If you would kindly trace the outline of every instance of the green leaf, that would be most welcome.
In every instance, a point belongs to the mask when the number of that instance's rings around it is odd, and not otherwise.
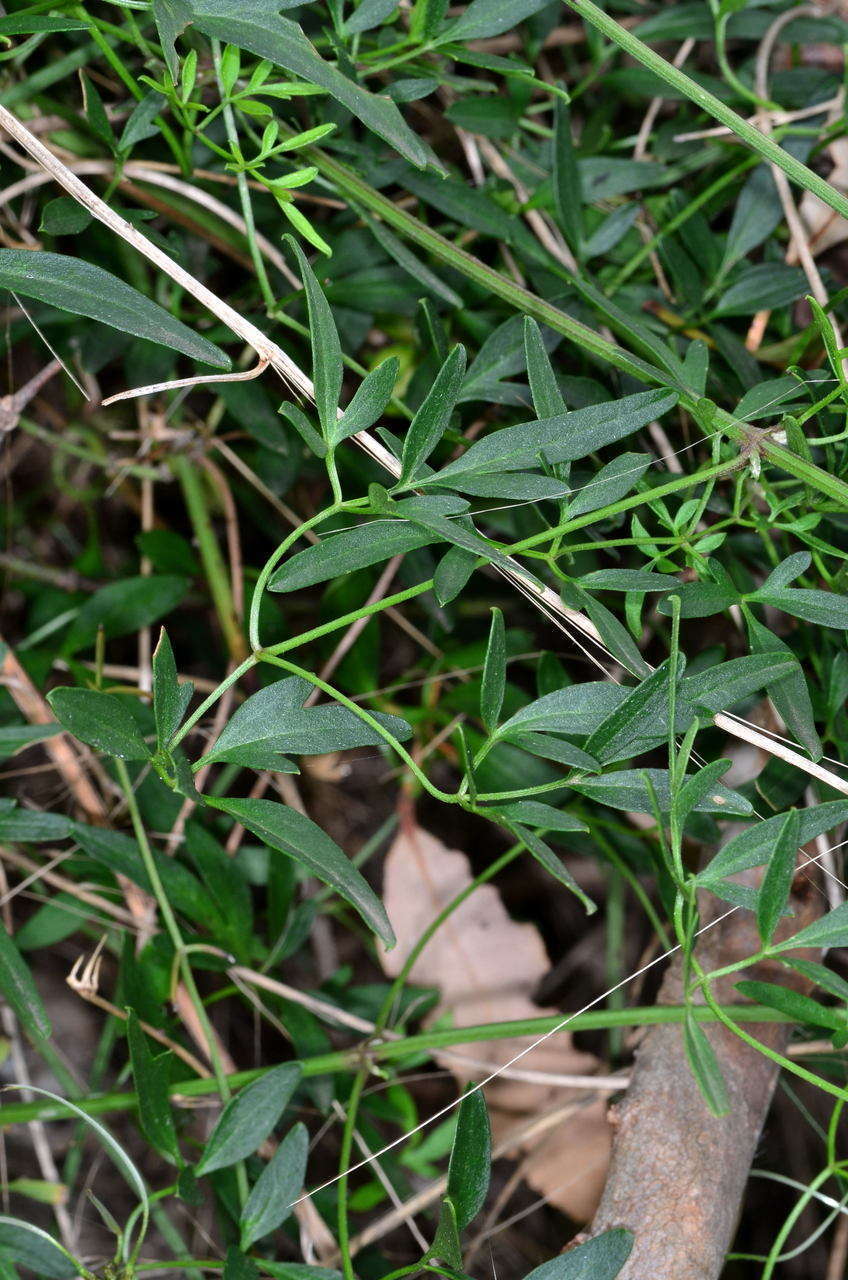
[[[734,705],[763,687],[790,674],[796,665],[793,654],[781,652],[767,652],[749,655],[717,664],[683,679],[680,689],[681,709],[691,707],[714,713]]]
[[[61,730],[57,724],[36,725],[22,724],[20,725],[9,725],[0,727],[0,759],[5,759],[30,745],[56,735]]]
[[[761,263],[744,270],[735,282],[720,297],[713,314],[720,317],[746,316],[760,309],[776,309],[789,304],[802,296],[807,286],[806,277],[801,269],[777,263]]]
[[[292,556],[274,574],[269,583],[269,591],[289,592],[348,574],[438,541],[439,534],[398,519],[376,519],[340,532],[327,534],[321,541]]]
[[[623,1268],[631,1252],[634,1238],[630,1231],[620,1228],[614,1228],[542,1264],[529,1273],[523,1280],[615,1280]]]
[[[708,793],[713,791],[718,781],[731,766],[731,759],[719,759],[701,768],[684,783],[674,796],[673,812],[678,823],[683,826],[687,818],[697,807]]]
[[[444,1267],[449,1267],[460,1276],[462,1275],[462,1251],[459,1228],[457,1222],[456,1208],[449,1196],[445,1195],[440,1206],[439,1218],[433,1244],[426,1257],[436,1259]]]
[[[570,890],[580,900],[588,914],[593,914],[597,909],[596,905],[585,893],[564,865],[562,861],[538,835],[517,823],[512,822],[509,828],[516,838],[522,842],[531,854],[556,881]]]
[[[460,1103],[456,1128],[448,1169],[446,1193],[455,1207],[458,1230],[462,1231],[477,1215],[485,1202],[490,1176],[491,1148],[491,1132],[485,1100],[480,1088],[466,1094]]]
[[[709,1109],[714,1116],[719,1117],[727,1114],[731,1108],[724,1078],[713,1047],[705,1032],[693,1015],[691,1009],[687,1008],[684,1024],[684,1045],[689,1066]]]
[[[411,422],[404,439],[402,459],[402,472],[396,486],[397,490],[407,488],[417,483],[421,467],[438,443],[445,431],[455,407],[465,373],[466,355],[463,345],[457,345],[452,350],[443,364],[423,402]]]
[[[471,445],[462,456],[433,475],[419,481],[419,486],[439,485],[463,490],[464,482],[476,476],[538,467],[541,456],[550,464],[576,460],[632,433],[669,410],[678,401],[675,393],[656,390],[636,394],[617,401],[595,405],[551,418],[499,429]]]
[[[297,676],[274,683],[252,695],[238,708],[203,761],[235,759],[254,768],[279,768],[278,754],[317,755],[365,746],[383,745],[384,739],[349,709],[331,703],[303,708],[309,686]],[[413,731],[406,722],[397,717],[373,712],[375,719],[397,738],[405,741]]]
[[[787,674],[767,684],[767,693],[775,708],[799,743],[803,745],[815,761],[819,760],[824,752],[815,724],[815,716],[804,673],[791,648],[770,629],[759,622],[746,609],[745,616],[751,647],[754,652],[778,652],[794,660],[794,668]]]
[[[71,196],[60,196],[51,200],[43,207],[39,230],[51,235],[76,235],[85,229],[92,220],[92,215]]]
[[[150,752],[125,702],[117,696],[94,690],[70,687],[62,687],[49,692],[47,699],[60,724],[81,741],[107,754],[129,760],[147,760],[150,756]]]
[[[832,995],[844,1005],[848,1007],[848,983],[837,974],[823,965],[816,962],[795,958],[783,960],[784,964],[801,974],[812,983]]]
[[[589,829],[584,822],[567,812],[545,803],[533,800],[521,800],[483,810],[485,814],[551,831],[562,832],[587,832]]]
[[[308,1131],[303,1123],[298,1123],[288,1133],[252,1189],[240,1216],[241,1248],[245,1250],[284,1222],[291,1212],[292,1204],[301,1193],[305,1177],[309,1145]]]
[[[771,949],[774,953],[798,948],[831,949],[848,945],[848,902],[842,904],[790,938],[781,942],[772,944]],[[800,843],[806,843],[802,834]]]
[[[394,103],[385,95],[370,93],[336,67],[322,58],[297,24],[279,15],[283,0],[252,0],[248,7],[240,0],[181,0],[181,8],[205,35],[240,47],[285,69],[309,83],[324,89],[369,129],[384,139],[415,166],[422,168],[435,162],[431,152],[406,124]]]
[[[314,398],[325,441],[331,441],[337,432],[336,424],[344,370],[339,336],[329,304],[322,289],[297,240],[289,234],[286,239],[297,259],[306,295],[312,348]]]
[[[70,656],[93,642],[102,626],[106,639],[136,632],[154,623],[172,610],[184,599],[190,584],[187,578],[169,575],[147,576],[139,575],[125,578],[97,590],[87,600],[71,624],[62,646],[63,656]]]
[[[472,553],[460,547],[452,546],[440,560],[433,577],[434,593],[439,604],[443,606],[454,600],[462,591],[471,577],[476,567],[478,558]]]
[[[361,0],[354,12],[344,23],[344,28],[349,35],[359,34],[372,29],[386,22],[397,9],[398,0]]]
[[[81,1268],[48,1233],[36,1225],[0,1214],[0,1260],[6,1263],[12,1275],[17,1275],[15,1267],[19,1266],[49,1280],[71,1280],[80,1273]]]
[[[679,580],[673,575],[668,575],[645,570],[608,569],[588,572],[579,579],[581,587],[588,590],[639,591],[639,592],[666,591],[679,585]]]
[[[803,1025],[840,1031],[848,1028],[848,1020],[844,1011],[825,1007],[812,998],[790,988],[771,983],[751,980],[742,980],[735,985],[742,995],[755,1002],[777,1010]]]
[[[768,238],[783,219],[782,207],[773,176],[768,165],[759,165],[753,171],[744,184],[735,203],[733,215],[725,244],[724,255],[720,271],[722,275],[733,264],[743,258]]]
[[[67,838],[73,827],[71,820],[64,815],[47,811],[20,809],[16,807],[10,810],[0,809],[0,840],[27,842],[32,843],[53,842]]]
[[[145,1138],[160,1154],[173,1163],[178,1164],[180,1159],[178,1142],[172,1114],[168,1089],[170,1053],[161,1054],[154,1058],[134,1010],[128,1009],[127,1036],[134,1082],[137,1095],[140,1127]]]
[[[526,364],[534,410],[540,419],[555,417],[566,413],[566,406],[559,389],[543,339],[537,322],[529,316],[524,318],[524,339]]]
[[[160,748],[165,748],[181,723],[192,696],[194,687],[192,682],[178,683],[177,670],[172,648],[164,628],[162,628],[157,646],[152,657],[152,688],[154,713],[157,732],[157,741]]]
[[[360,384],[340,419],[336,422],[330,443],[335,444],[359,432],[370,428],[381,417],[392,396],[399,370],[399,360],[395,357],[389,357],[368,373]]]
[[[789,588],[781,590],[768,590],[764,587],[749,598],[763,604],[769,605],[813,624],[848,631],[848,596],[812,589],[803,589]]]
[[[785,816],[757,896],[757,909],[756,914],[758,931],[763,945],[767,946],[771,940],[775,929],[787,905],[795,870],[799,845],[799,815],[797,810],[792,809]]]
[[[627,452],[620,455],[599,469],[593,480],[576,490],[568,502],[567,513],[569,519],[594,511],[617,501],[634,488],[653,460],[647,455]]]
[[[483,39],[502,34],[510,30],[520,22],[546,6],[551,0],[472,0],[460,17],[442,32],[438,43],[449,41],[466,41]]]
[[[625,699],[628,691],[622,687],[598,681],[572,685],[552,692],[528,704],[517,712],[500,727],[499,737],[511,737],[516,733],[537,732],[582,735],[591,734]]]
[[[594,731],[584,746],[589,754],[605,763],[624,758],[631,754],[640,737],[650,733],[657,724],[668,705],[669,689],[669,660],[665,660],[657,670],[645,679],[634,689],[626,691],[626,697]]]
[[[264,799],[208,798],[207,803],[230,814],[262,841],[299,862],[312,874],[330,886],[355,908],[366,922],[389,948],[396,939],[383,906],[363,877],[333,840],[306,816],[287,806]]]
[[[126,333],[141,337],[215,367],[230,368],[229,358],[216,346],[198,335],[144,295],[104,269],[80,259],[38,250],[5,249],[0,249],[0,286],[73,314],[90,318]]]
[[[754,825],[729,840],[697,877],[699,882],[706,885],[763,864],[767,862],[783,827],[786,815],[779,814],[774,817],[758,821]],[[804,845],[848,820],[848,800],[839,800],[799,810],[798,847]]]
[[[29,968],[2,923],[0,923],[0,991],[27,1033],[36,1043],[51,1036],[51,1024]]]
[[[506,646],[503,616],[501,610],[493,607],[490,630],[483,670],[481,690],[481,717],[485,726],[491,735],[497,727],[506,688]]]
[[[572,137],[570,108],[559,96],[555,104],[555,127],[553,145],[553,183],[554,205],[560,227],[568,244],[577,258],[581,257],[583,234],[583,198],[581,174]]]
[[[662,811],[668,811],[671,803],[668,772],[660,769],[623,770],[569,784],[574,790],[587,797],[612,808],[652,813],[653,809],[645,777],[649,779]],[[694,812],[730,816],[750,816],[753,810],[750,802],[738,793],[716,784],[714,789],[694,806]]]
[[[225,949],[250,956],[253,948],[253,907],[250,889],[243,866],[238,860],[230,856],[212,834],[194,820],[186,824],[186,851],[214,905],[220,918],[219,937]]]
[[[179,83],[179,60],[175,50],[175,41],[190,20],[191,15],[187,0],[153,0],[152,6],[153,14],[169,73],[174,84]]]
[[[660,601],[657,606],[659,613],[671,616],[671,598],[677,598],[680,602],[680,619],[701,618],[722,612],[739,601],[739,595],[731,585],[724,585],[709,581],[700,581],[686,584],[673,593],[673,596]]]
[[[226,1104],[207,1142],[195,1172],[198,1177],[229,1166],[253,1154],[271,1132],[283,1113],[300,1081],[302,1072],[299,1063],[284,1063],[268,1071],[256,1081],[245,1088]]]

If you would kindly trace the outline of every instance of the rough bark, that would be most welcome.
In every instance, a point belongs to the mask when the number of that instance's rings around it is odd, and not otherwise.
[[[723,1268],[725,1255],[731,1245],[751,1163],[769,1107],[779,1070],[772,1061],[720,1025],[704,1024],[726,1079],[731,1108],[728,1115],[718,1119],[709,1112],[689,1069],[679,1024],[652,1028],[639,1049],[626,1100],[610,1112],[615,1131],[612,1160],[606,1188],[589,1234],[594,1235],[612,1227],[626,1227],[634,1233],[634,1248],[619,1280],[716,1280]],[[699,961],[708,971],[755,954],[759,944],[752,913],[738,910],[704,934],[698,948]],[[717,981],[713,991],[724,1005],[741,1001],[734,984],[743,978],[755,977],[805,989],[802,982],[772,961]],[[774,1022],[751,1028],[757,1039],[779,1051],[784,1051],[791,1028]],[[659,994],[659,1003],[679,1004],[683,992],[680,959],[670,967]],[[793,933],[820,913],[816,890],[795,901],[796,915],[786,933]]]

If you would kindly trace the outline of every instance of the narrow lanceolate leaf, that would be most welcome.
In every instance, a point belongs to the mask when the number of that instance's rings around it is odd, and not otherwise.
[[[293,1203],[301,1193],[305,1177],[309,1144],[308,1131],[303,1123],[298,1123],[290,1130],[255,1184],[243,1208],[240,1219],[242,1250],[248,1250],[252,1244],[280,1226],[290,1215]]]
[[[848,1028],[848,1020],[843,1010],[824,1006],[814,999],[790,988],[778,984],[753,980],[742,980],[735,985],[743,996],[755,1002],[777,1010],[800,1024],[818,1028],[826,1028],[836,1031],[842,1031]]]
[[[391,398],[399,370],[399,360],[395,357],[389,357],[368,373],[360,384],[340,419],[336,423],[330,440],[334,444],[374,425],[383,413]]]
[[[575,790],[587,797],[613,808],[651,813],[653,809],[648,782],[663,812],[669,810],[671,799],[668,771],[657,769],[631,769],[611,772],[598,778],[589,778],[569,784]],[[695,812],[729,816],[749,816],[754,812],[751,803],[741,795],[717,783],[694,807]]]
[[[585,745],[587,753],[606,763],[624,758],[631,753],[634,742],[647,733],[652,735],[668,704],[669,666],[667,660],[627,695],[625,699],[591,735]]]
[[[597,908],[595,903],[585,893],[557,855],[536,833],[515,822],[509,822],[509,829],[513,834],[528,850],[532,855],[555,880],[566,887],[580,900],[588,914],[593,914]]]
[[[335,842],[319,827],[306,816],[287,806],[264,799],[209,799],[207,803],[230,814],[267,845],[295,859],[313,875],[329,885],[356,909],[367,923],[389,947],[394,945],[395,938],[383,905],[363,877]]]
[[[256,768],[279,768],[279,754],[316,755],[359,747],[379,745],[384,741],[376,731],[347,708],[332,704],[303,708],[303,703],[309,687],[301,678],[291,677],[274,683],[252,695],[234,713],[211,750],[203,758],[204,764],[214,760],[231,760]],[[398,739],[405,740],[411,736],[411,727],[399,717],[373,712],[373,718]]]
[[[0,1258],[9,1274],[16,1275],[18,1266],[50,1280],[71,1280],[82,1272],[78,1263],[42,1228],[16,1218],[0,1215]]]
[[[777,952],[800,948],[828,949],[848,946],[848,902],[842,904],[815,922],[786,940],[772,945],[771,950]]]
[[[761,603],[772,606],[796,617],[813,624],[848,631],[848,596],[819,590],[794,588],[790,587],[778,590],[764,590],[757,592],[753,598]]]
[[[60,724],[77,738],[100,751],[123,759],[140,760],[149,758],[150,754],[139,729],[125,703],[116,696],[98,691],[71,687],[62,687],[49,692],[47,699]]]
[[[632,1232],[622,1228],[613,1228],[567,1252],[560,1254],[531,1271],[523,1280],[617,1280],[632,1250],[634,1239]]]
[[[38,725],[20,724],[0,727],[0,760],[5,759],[28,746],[53,736],[61,730],[57,724]]]
[[[336,432],[337,415],[343,375],[343,365],[340,341],[331,309],[322,289],[297,240],[289,235],[286,239],[296,256],[306,295],[312,348],[314,399],[325,440],[331,440]]]
[[[456,404],[464,376],[466,363],[465,348],[458,344],[451,352],[439,371],[428,394],[412,420],[405,436],[402,458],[402,473],[396,486],[400,489],[410,487],[416,482],[421,467],[438,443],[447,427]]]
[[[699,883],[706,884],[764,864],[768,861],[785,821],[786,814],[779,814],[771,818],[757,821],[754,825],[728,841],[698,876]],[[838,800],[800,810],[798,818],[799,826],[797,837],[799,847],[848,820],[848,800]]]
[[[555,110],[553,185],[555,207],[560,228],[573,252],[579,259],[582,249],[583,227],[581,177],[571,131],[571,119],[569,107],[561,99],[557,99]]]
[[[503,615],[500,609],[493,608],[489,638],[484,663],[481,692],[481,717],[486,728],[491,735],[496,729],[503,701],[506,685],[506,654],[505,633]]]
[[[687,1010],[684,1026],[684,1037],[685,1049],[690,1068],[705,1100],[712,1114],[718,1117],[728,1113],[730,1105],[724,1078],[713,1047],[706,1034],[691,1012]]]
[[[795,870],[799,841],[799,813],[794,808],[786,814],[758,893],[756,914],[758,931],[764,947],[770,943],[775,929],[786,907]]]
[[[439,534],[401,520],[379,519],[336,533],[327,534],[320,542],[294,555],[277,570],[269,582],[269,591],[286,592],[300,589],[380,563],[405,552],[429,545],[439,540]]]
[[[154,713],[159,747],[165,748],[180,724],[193,694],[193,685],[190,681],[181,685],[178,680],[175,660],[168,636],[163,627],[152,661],[152,685]]]
[[[0,992],[14,1012],[25,1031],[36,1041],[48,1038],[51,1034],[51,1025],[30,970],[4,926],[0,922]]]
[[[576,460],[629,435],[669,410],[678,401],[675,393],[655,390],[636,394],[615,402],[607,402],[553,417],[500,429],[472,444],[460,458],[450,463],[440,471],[419,481],[419,487],[438,485],[462,490],[464,482],[478,476],[538,467],[542,459],[551,464]]]
[[[0,286],[73,314],[90,318],[129,334],[144,338],[216,367],[229,368],[230,360],[218,347],[198,335],[144,295],[104,269],[83,260],[44,251],[0,249]]]
[[[458,1229],[463,1230],[475,1218],[484,1204],[489,1184],[491,1155],[491,1131],[483,1092],[479,1089],[467,1094],[460,1104],[455,1135],[448,1169],[447,1192],[454,1206]]]
[[[253,1154],[269,1135],[286,1108],[301,1078],[301,1066],[297,1063],[285,1063],[272,1069],[255,1082],[248,1086],[227,1103],[205,1147],[195,1171],[198,1177],[226,1167]]]
[[[537,321],[529,317],[524,318],[524,338],[526,363],[534,410],[540,419],[553,418],[566,412],[566,406],[557,384],[548,353],[545,347]]]
[[[155,1149],[167,1159],[174,1163],[179,1162],[179,1149],[171,1108],[168,1086],[168,1064],[172,1054],[166,1053],[154,1057],[146,1036],[140,1025],[135,1011],[130,1009],[127,1022],[127,1037],[134,1082],[138,1101],[139,1120],[143,1134]]]
[[[547,803],[531,800],[519,800],[495,807],[487,808],[485,812],[501,818],[546,830],[557,832],[587,832],[589,829],[585,823],[566,811],[558,809]]]

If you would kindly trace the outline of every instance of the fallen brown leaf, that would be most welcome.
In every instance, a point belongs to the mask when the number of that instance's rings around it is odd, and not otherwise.
[[[557,1011],[535,1005],[531,995],[551,966],[541,937],[535,926],[511,920],[495,887],[485,884],[476,889],[446,921],[416,961],[409,976],[413,982],[439,988],[441,998],[429,1021],[449,1015],[456,1026],[541,1017]],[[472,882],[469,859],[418,826],[412,817],[406,817],[384,863],[384,902],[397,937],[397,946],[380,954],[386,973],[396,976],[422,932],[442,909]],[[591,1217],[603,1186],[610,1142],[602,1101],[566,1120],[540,1142],[534,1140],[525,1145],[527,1182],[577,1222]],[[569,1091],[560,1084],[501,1076],[486,1087],[486,1097],[496,1140],[521,1120],[569,1097]],[[528,1037],[460,1045],[435,1057],[464,1083],[480,1079],[502,1066],[533,1041]],[[542,1043],[515,1064],[515,1073],[539,1072],[559,1076],[590,1076],[598,1064],[593,1055],[577,1050],[565,1030]]]

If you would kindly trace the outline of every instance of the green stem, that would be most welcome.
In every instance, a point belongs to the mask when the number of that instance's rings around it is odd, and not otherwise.
[[[262,649],[259,632],[259,614],[263,595],[272,574],[278,563],[295,542],[309,530],[342,511],[356,511],[367,505],[367,499],[349,501],[345,503],[335,503],[321,511],[292,530],[287,536],[275,549],[261,570],[255,586],[250,607],[248,633],[251,648],[256,654]]]
[[[177,454],[171,460],[171,466],[181,486],[217,615],[231,659],[240,664],[246,656],[247,648],[244,635],[235,608],[229,577],[212,527],[200,473],[185,454]]]
[[[435,798],[447,804],[458,804],[461,798],[456,794],[443,791],[433,785],[411,756],[397,739],[372,715],[337,689],[320,678],[317,674],[266,651],[262,651],[257,655],[261,661],[266,661],[304,679],[352,712],[369,727],[397,753],[422,786]]]
[[[566,1021],[570,1031],[605,1030],[611,1027],[637,1027],[682,1022],[686,1013],[685,1006],[649,1006],[618,1010],[594,1010],[569,1016],[565,1014],[510,1022],[499,1022],[427,1032],[368,1046],[368,1053],[378,1063],[419,1055],[459,1044],[545,1034]],[[73,1118],[73,1114],[59,1102],[45,1101],[4,1105],[0,1110],[0,1128],[31,1121]],[[357,1047],[302,1059],[301,1063],[304,1079],[358,1069],[362,1061],[362,1049]],[[113,1092],[79,1100],[75,1103],[89,1115],[111,1114],[131,1110],[138,1104],[135,1092]],[[192,1097],[203,1097],[221,1093],[216,1079],[194,1077],[189,1080],[169,1084],[170,1093]],[[749,1023],[785,1023],[793,1020],[773,1009],[747,1004],[732,1007],[735,1014]],[[270,1069],[265,1067],[235,1073],[224,1078],[228,1092],[235,1091],[260,1078]],[[699,1021],[711,1023],[722,1018],[711,1007],[695,1006],[693,1013]]]
[[[179,971],[207,1045],[219,1097],[226,1101],[230,1096],[229,1082],[219,1052],[217,1040],[195,981],[180,928],[165,891],[140,812],[127,767],[122,759],[114,758],[116,773],[124,795],[139,850],[161,917],[178,959]],[[246,1201],[248,1187],[245,1167],[242,1161],[236,1169],[240,1197],[242,1204]]]
[[[356,1118],[360,1099],[369,1075],[368,1065],[361,1067],[355,1076],[348,1102],[342,1138],[339,1165],[340,1174],[337,1186],[337,1230],[338,1246],[345,1280],[356,1280],[350,1248],[348,1212],[348,1173],[352,1157]]]

